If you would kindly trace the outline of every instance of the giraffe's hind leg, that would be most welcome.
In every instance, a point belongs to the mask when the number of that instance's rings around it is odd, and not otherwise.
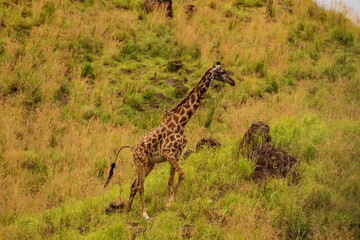
[[[138,178],[136,178],[131,186],[130,190],[130,194],[129,201],[127,207],[126,212],[129,212],[130,211],[133,200],[137,192],[138,186]]]
[[[137,166],[138,177],[136,178],[131,186],[130,196],[126,212],[128,212],[130,211],[133,200],[139,188],[139,190],[140,196],[143,208],[143,214],[144,218],[149,219],[147,218],[144,215],[145,204],[143,204],[143,198],[141,197],[140,188],[141,185],[138,183],[140,183],[139,179],[141,175],[142,177],[144,167],[139,166],[138,168]],[[153,163],[148,162],[146,169],[145,176],[143,177],[142,184],[142,192],[143,190],[143,186],[145,177],[151,172],[154,167],[155,164]],[[145,209],[145,213],[147,217],[146,211]]]
[[[146,174],[146,172],[141,170],[142,171],[138,171],[138,189],[140,197],[142,208],[142,215],[146,221],[147,219],[148,221],[149,217],[146,211],[144,199],[144,182]]]

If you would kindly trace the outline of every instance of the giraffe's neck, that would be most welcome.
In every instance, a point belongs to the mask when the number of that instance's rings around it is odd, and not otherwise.
[[[167,122],[173,120],[177,124],[182,125],[180,126],[185,127],[185,126],[199,106],[201,102],[205,97],[211,81],[210,74],[211,76],[210,69],[209,69],[185,99],[180,102],[174,107],[164,116],[163,121]]]

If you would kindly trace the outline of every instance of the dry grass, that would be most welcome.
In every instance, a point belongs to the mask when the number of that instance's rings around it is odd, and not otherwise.
[[[322,10],[310,1],[291,1],[292,14],[283,6],[287,1],[278,1],[275,5],[275,16],[272,20],[266,16],[265,7],[246,7],[259,1],[187,1],[173,2],[174,18],[169,21],[163,8],[146,15],[141,9],[141,1],[52,1],[39,0],[30,3],[6,1],[0,5],[0,21],[4,26],[0,34],[0,230],[8,239],[23,238],[115,238],[120,235],[130,238],[144,229],[143,237],[147,236],[180,238],[185,225],[190,225],[191,237],[201,239],[270,239],[279,238],[350,239],[358,234],[359,206],[357,202],[359,195],[359,92],[359,29],[342,15]],[[172,87],[162,83],[164,79],[174,78],[182,81],[185,76],[189,81],[184,83],[189,89],[198,81],[206,69],[219,59],[236,81],[237,86],[233,88],[226,86],[220,91],[210,89],[207,98],[187,126],[188,148],[193,148],[201,137],[212,136],[224,143],[224,148],[218,152],[201,151],[182,163],[187,178],[179,194],[179,200],[170,211],[164,211],[168,166],[164,164],[157,167],[147,180],[145,194],[149,212],[153,217],[153,225],[142,222],[139,216],[140,207],[136,199],[133,210],[127,217],[120,214],[108,216],[103,213],[104,207],[118,196],[124,201],[128,196],[129,186],[135,176],[131,151],[123,150],[110,189],[103,189],[103,184],[117,148],[122,145],[132,144],[158,124],[165,109],[173,105],[169,101],[179,101]],[[288,185],[286,180],[273,179],[264,188],[244,180],[253,166],[245,159],[232,159],[237,143],[250,124],[259,120],[269,123],[272,129],[273,143],[292,153],[301,163],[299,186]],[[188,71],[170,72],[166,67],[170,59],[181,59]],[[157,110],[149,107],[156,93],[163,93],[166,97]],[[195,4],[199,10],[190,18],[185,13],[187,4]],[[213,106],[214,112],[209,128],[204,125]],[[84,225],[88,229],[86,233],[78,233]]]

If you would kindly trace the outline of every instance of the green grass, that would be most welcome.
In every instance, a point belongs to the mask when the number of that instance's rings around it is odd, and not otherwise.
[[[146,14],[142,8],[143,1],[114,0],[56,1],[6,1],[0,2],[0,130],[0,231],[4,239],[298,239],[355,239],[359,237],[360,199],[360,113],[359,109],[360,93],[360,28],[349,21],[343,14],[324,10],[309,0],[279,1],[273,5],[274,15],[270,20],[266,13],[266,1],[255,0],[227,1],[192,1],[198,10],[192,17],[186,15],[187,1],[173,1],[174,18],[170,20],[162,10]],[[165,80],[172,79],[182,83],[190,91],[209,67],[218,60],[237,83],[234,88],[221,84],[211,86],[203,103],[186,127],[185,133],[189,140],[187,149],[193,149],[202,137],[215,137],[223,144],[220,150],[201,150],[180,163],[186,177],[171,208],[165,209],[169,164],[159,164],[145,180],[145,201],[151,221],[143,221],[139,197],[135,198],[132,210],[128,213],[105,214],[105,208],[117,198],[127,203],[131,184],[136,176],[129,149],[122,152],[113,179],[107,189],[102,188],[119,145],[133,144],[159,124],[164,113],[185,96]],[[296,184],[287,179],[271,178],[260,186],[249,179],[255,168],[253,161],[236,155],[243,134],[255,120],[269,123],[273,146],[285,149],[298,160]],[[184,66],[176,72],[174,62],[181,60]]]

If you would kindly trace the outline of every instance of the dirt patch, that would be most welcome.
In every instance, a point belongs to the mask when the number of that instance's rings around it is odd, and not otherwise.
[[[138,239],[136,238],[140,235],[144,235],[146,233],[147,229],[145,227],[139,226],[140,227],[136,227],[132,229],[132,238],[133,240]]]
[[[168,85],[172,86],[176,86],[178,82],[176,79],[165,79],[164,82]]]
[[[202,138],[200,141],[196,146],[196,150],[198,151],[200,149],[205,147],[210,148],[219,148],[221,147],[221,143],[216,139],[212,138]]]
[[[195,13],[196,15],[197,10],[198,10],[196,6],[192,4],[188,4],[190,5],[186,5],[185,8],[186,9],[185,12],[189,17],[190,18],[192,18]]]
[[[47,237],[53,236],[56,232],[56,228],[51,226],[52,227],[47,227],[43,232],[43,234]]]
[[[289,174],[291,179],[295,179],[296,173],[293,167],[297,162],[295,158],[285,151],[280,148],[274,148],[270,143],[260,144],[262,145],[255,149],[252,155],[252,160],[254,160],[256,164],[255,170],[252,176],[253,179],[257,182],[261,181],[269,176],[276,177],[287,177]]]
[[[172,72],[176,72],[180,70],[182,67],[183,69],[183,65],[184,65],[182,61],[178,60],[174,60],[176,61],[172,61],[168,62],[168,63],[167,67],[168,71]]]
[[[163,79],[164,83],[170,86],[175,87],[174,92],[175,97],[178,98],[182,97],[187,93],[188,89],[183,83],[175,79]]]
[[[154,95],[156,96],[155,97],[156,99],[150,102],[149,107],[152,109],[161,107],[160,106],[160,102],[162,102],[167,99],[166,98],[162,93],[158,93]]]
[[[107,207],[105,211],[108,215],[109,214],[113,213],[117,211],[121,211],[125,209],[125,205],[126,206],[124,202],[120,201],[115,201],[117,202],[112,202],[110,203],[108,209]]]
[[[66,105],[68,104],[70,92],[67,85],[62,85],[55,94],[55,99],[59,101],[58,102],[62,105]]]
[[[185,95],[187,93],[188,89],[183,83],[179,82],[178,83],[175,88],[175,93],[176,91],[175,95],[178,97],[181,96],[181,97]]]
[[[187,159],[191,154],[198,151],[203,148],[221,148],[221,144],[217,139],[211,138],[203,138],[197,143],[196,147],[196,151],[189,149],[183,154],[183,159]]]
[[[155,96],[157,100],[162,101],[166,99],[166,97],[161,93],[157,93]]]
[[[123,68],[122,70],[121,68],[121,72],[125,74],[129,74],[133,73],[133,71],[128,69]]]
[[[208,221],[215,225],[217,225],[222,226],[224,223],[226,218],[226,214],[222,211],[218,209],[214,208],[210,209],[204,210],[204,214]]]
[[[80,234],[84,234],[88,232],[89,230],[89,228],[87,227],[78,227],[78,230]]]
[[[254,150],[263,143],[268,143],[271,141],[270,130],[270,126],[265,123],[261,121],[260,121],[256,123],[253,123],[249,129],[246,132],[240,144],[239,151],[239,153],[246,157],[251,158],[251,155]]]
[[[191,234],[194,228],[195,227],[189,224],[187,224],[185,225],[184,226],[182,230],[182,238],[185,239],[189,239],[191,236]]]
[[[168,17],[172,18],[173,16],[172,5],[172,1],[170,0],[145,0],[144,4],[143,5],[144,8],[147,13],[154,11],[155,9],[164,8],[166,11]]]
[[[241,154],[245,157],[249,158],[254,161],[256,165],[255,170],[251,177],[255,182],[259,182],[269,177],[269,176],[276,177],[285,177],[290,174],[291,179],[294,180],[296,176],[296,174],[294,166],[298,161],[292,156],[281,148],[277,148],[273,147],[270,143],[271,139],[270,132],[270,126],[263,122],[260,121],[256,123],[253,123],[244,135],[239,147],[238,154]]]
[[[160,104],[158,103],[160,102],[154,101],[149,104],[149,105],[151,109],[159,108]]]

